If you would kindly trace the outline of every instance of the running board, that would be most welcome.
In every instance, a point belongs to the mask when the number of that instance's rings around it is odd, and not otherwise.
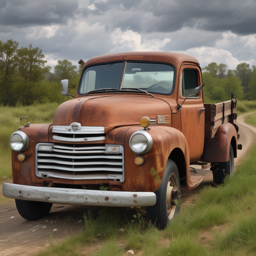
[[[189,188],[189,189],[193,189],[200,185],[204,180],[204,176],[191,172],[190,173]]]

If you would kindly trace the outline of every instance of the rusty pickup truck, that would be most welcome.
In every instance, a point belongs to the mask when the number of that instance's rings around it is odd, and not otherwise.
[[[18,212],[25,219],[34,220],[44,217],[49,213],[53,203],[95,206],[145,208],[147,218],[163,230],[177,213],[181,204],[180,186],[186,186],[188,190],[195,189],[205,178],[191,171],[190,165],[211,165],[214,183],[221,184],[226,175],[232,175],[234,171],[234,159],[242,145],[238,144],[238,127],[236,123],[237,114],[235,113],[236,101],[233,97],[228,101],[215,104],[203,104],[203,84],[200,66],[198,60],[191,56],[177,53],[151,52],[132,52],[106,55],[93,58],[84,63],[79,84],[74,98],[63,103],[57,108],[52,124],[26,124],[11,135],[10,140],[12,155],[13,183],[4,183],[3,194],[7,197],[15,199]],[[62,80],[62,95],[68,95],[68,80]]]

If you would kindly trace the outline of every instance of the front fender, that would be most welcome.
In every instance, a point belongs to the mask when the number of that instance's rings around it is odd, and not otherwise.
[[[212,139],[207,139],[205,142],[204,152],[201,158],[202,161],[213,163],[216,162],[227,162],[229,159],[229,152],[230,144],[232,143],[233,148],[235,157],[237,156],[237,131],[235,127],[231,123],[227,123],[220,126],[214,138]]]
[[[162,126],[151,126],[149,130],[146,130],[151,136],[153,140],[153,145],[151,150],[146,154],[141,156],[144,158],[144,163],[140,166],[136,165],[134,161],[137,156],[135,153],[133,153],[129,146],[129,140],[132,134],[142,128],[139,126],[134,126],[129,129],[126,134],[125,139],[125,181],[123,185],[123,190],[130,191],[151,191],[155,192],[159,187],[161,183],[167,161],[171,153],[175,149],[180,149],[183,154],[186,164],[186,171],[189,175],[189,153],[187,143],[185,138],[183,134],[175,128]]]

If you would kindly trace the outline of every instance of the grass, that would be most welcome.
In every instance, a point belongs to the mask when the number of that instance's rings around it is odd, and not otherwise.
[[[253,113],[245,117],[245,122],[256,127],[256,112],[254,113]]]
[[[256,110],[256,101],[240,100],[237,103],[237,107],[236,109],[238,114],[242,114]]]
[[[29,123],[51,123],[56,109],[59,105],[56,103],[47,103],[43,104],[24,107],[20,106],[21,107],[8,107],[0,106],[0,118],[1,122],[0,127],[0,170],[0,181],[6,180],[11,178],[12,174],[11,173],[11,150],[9,144],[9,139],[11,134],[15,131],[21,126],[25,124],[26,122],[22,124],[20,121],[20,117],[25,116],[29,116]]]

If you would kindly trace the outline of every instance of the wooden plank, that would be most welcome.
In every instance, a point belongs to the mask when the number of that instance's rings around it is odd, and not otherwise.
[[[224,123],[236,123],[237,115],[235,112],[237,102],[236,98],[231,100],[214,104],[205,104],[205,138],[213,138],[218,129],[218,127]]]

